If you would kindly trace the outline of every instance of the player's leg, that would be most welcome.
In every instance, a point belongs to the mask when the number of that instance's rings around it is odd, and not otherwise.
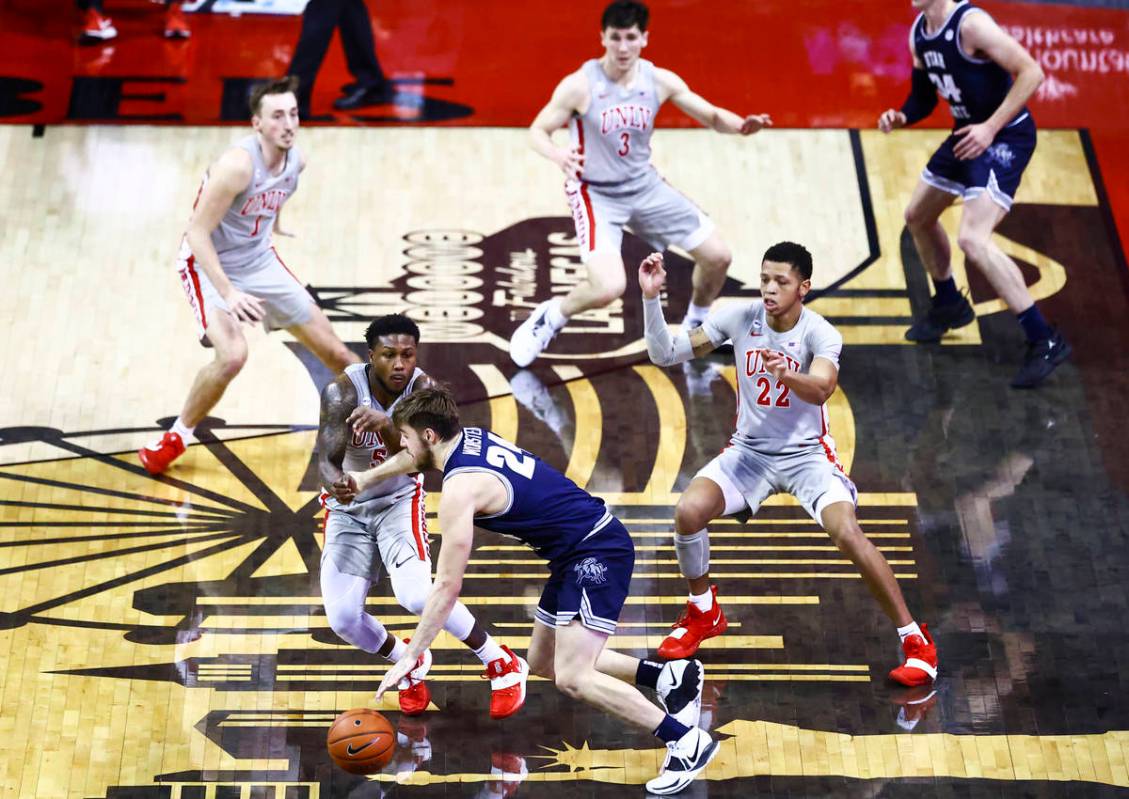
[[[261,299],[266,310],[265,322],[268,329],[285,329],[307,348],[334,374],[340,373],[348,365],[359,362],[360,358],[343,343],[333,330],[328,320],[305,287],[286,266],[272,247],[264,256],[262,264],[244,280],[253,286],[252,293]]]
[[[718,233],[714,230],[704,242],[690,251],[695,263],[692,275],[692,294],[686,317],[683,324],[689,327],[699,326],[705,319],[712,303],[721,292],[732,260],[732,252]]]
[[[909,612],[893,571],[883,555],[861,530],[856,515],[857,490],[839,464],[832,439],[823,437],[821,451],[779,458],[775,462],[774,476],[783,491],[793,494],[813,519],[822,525],[835,545],[857,568],[871,594],[897,629],[906,656],[902,665],[890,673],[891,678],[906,685],[921,685],[936,677],[936,649],[924,624],[919,627]]]
[[[1024,331],[1029,347],[1026,359],[1012,384],[1016,388],[1035,387],[1070,355],[1070,346],[1061,335],[1049,325],[1034,302],[1021,271],[1016,263],[993,242],[992,234],[1008,211],[1000,201],[1010,202],[1010,198],[1000,198],[989,191],[985,191],[966,201],[959,230],[958,244],[968,261],[978,268],[1011,311]]]
[[[708,314],[710,305],[722,290],[727,272],[732,260],[732,253],[716,231],[713,221],[687,197],[664,180],[657,178],[641,191],[633,206],[628,224],[632,231],[660,251],[672,245],[690,253],[695,263],[692,278],[692,292],[683,326],[694,327],[700,325]]]
[[[204,315],[199,317],[201,338],[205,336],[213,349],[214,359],[197,372],[181,411],[171,428],[158,440],[140,449],[137,454],[143,466],[152,474],[162,473],[181,455],[192,441],[195,428],[218,402],[228,386],[245,364],[248,353],[248,346],[239,324],[220,303],[201,301],[200,307],[205,309]]]
[[[711,584],[709,572],[709,542],[707,524],[716,518],[738,512],[748,507],[754,511],[771,490],[761,476],[758,463],[752,455],[731,447],[700,470],[679,500],[675,510],[675,551],[681,573],[688,580],[689,594],[686,608],[656,652],[665,659],[686,658],[695,654],[703,641],[724,633],[728,625],[723,611],[717,599],[718,587]]]
[[[682,791],[705,768],[716,753],[717,745],[706,732],[695,726],[684,724],[647,700],[637,688],[600,670],[597,665],[605,648],[608,634],[588,628],[577,618],[556,630],[554,666],[555,684],[565,695],[598,708],[637,727],[649,730],[668,745],[668,754],[662,773],[647,784],[648,791],[662,795]]]
[[[924,685],[936,679],[938,662],[937,649],[926,625],[917,623],[909,612],[899,585],[891,568],[883,555],[865,535],[859,526],[853,501],[833,501],[821,510],[820,520],[838,549],[846,555],[858,569],[868,589],[897,628],[904,655],[903,664],[889,672],[891,679],[908,686]]]
[[[335,374],[342,372],[349,365],[360,362],[359,356],[345,345],[334,331],[328,319],[321,309],[311,303],[308,320],[303,323],[291,326],[286,329],[301,343],[305,346],[329,369]]]
[[[675,660],[663,663],[639,659],[604,647],[600,653],[594,667],[600,672],[628,684],[653,689],[666,712],[688,727],[697,726],[700,715],[702,690],[704,686],[704,669],[698,660]],[[535,616],[534,628],[527,654],[530,672],[548,680],[555,680],[556,632],[559,618],[564,620],[571,612],[561,612],[561,591],[567,570],[556,570],[544,588]],[[566,595],[565,604],[571,606],[572,602]]]
[[[532,309],[528,317],[512,334],[509,350],[512,360],[520,367],[527,366],[540,355],[571,317],[590,309],[605,307],[622,296],[626,288],[626,274],[620,251],[622,240],[622,228],[630,214],[629,198],[610,198],[591,191],[586,184],[568,180],[565,191],[573,214],[577,235],[577,244],[584,270],[584,278],[564,297],[547,300]]]
[[[933,283],[934,291],[928,311],[914,322],[904,335],[908,340],[918,342],[938,342],[946,331],[968,325],[976,318],[972,307],[956,286],[951,270],[951,247],[947,233],[939,222],[940,215],[967,189],[967,163],[956,157],[953,148],[956,140],[950,136],[937,149],[928,162],[905,210],[905,223],[913,239],[918,253]]]
[[[417,485],[414,492],[405,496],[381,513],[374,523],[382,562],[389,575],[395,597],[404,609],[417,616],[422,615],[432,584],[432,563],[429,551],[423,485]],[[456,602],[444,624],[445,631],[464,644],[478,657],[492,682],[491,717],[496,719],[505,718],[517,712],[523,706],[529,669],[525,661],[494,639],[461,602]]]

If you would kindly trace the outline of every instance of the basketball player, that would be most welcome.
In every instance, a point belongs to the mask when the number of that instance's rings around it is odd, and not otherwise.
[[[769,495],[780,492],[792,494],[859,570],[869,590],[897,628],[905,658],[903,664],[889,673],[892,680],[912,686],[930,683],[937,675],[937,650],[926,627],[913,621],[889,564],[858,526],[855,507],[857,491],[840,464],[828,429],[825,403],[836,389],[842,337],[825,319],[802,304],[811,286],[812,262],[809,251],[796,243],[782,242],[767,249],[761,265],[761,300],[729,304],[711,313],[701,327],[673,334],[664,321],[659,295],[666,277],[661,253],[650,254],[639,266],[639,282],[643,294],[647,351],[653,364],[671,366],[711,352],[727,340],[732,340],[737,370],[739,406],[737,429],[728,447],[699,471],[676,505],[674,542],[681,573],[689,580],[690,594],[686,609],[657,652],[664,659],[693,656],[702,641],[725,632],[727,623],[710,580],[708,522],[747,509],[753,514]]]
[[[565,191],[575,222],[581,259],[586,267],[586,277],[565,296],[541,302],[511,337],[510,355],[521,368],[535,360],[570,317],[589,309],[608,306],[624,293],[627,277],[620,252],[623,228],[627,226],[657,249],[673,245],[688,251],[695,261],[692,279],[693,291],[684,324],[689,328],[700,324],[723,285],[731,259],[730,250],[715,230],[713,222],[685,196],[666,183],[650,163],[650,140],[659,107],[668,100],[701,124],[721,133],[750,135],[772,124],[768,115],[740,116],[715,106],[690,90],[682,78],[639,57],[648,40],[648,8],[640,2],[616,1],[605,9],[601,25],[604,56],[585,62],[579,70],[565,77],[530,126],[532,148],[558,166],[566,176]],[[566,149],[553,143],[552,134],[569,122],[572,147]]]
[[[909,44],[914,65],[911,92],[900,110],[888,109],[879,117],[878,126],[885,133],[922,120],[934,110],[939,93],[949,105],[955,129],[931,157],[905,210],[906,224],[936,289],[930,309],[905,334],[908,341],[938,342],[947,330],[968,325],[976,318],[971,304],[958,290],[952,276],[950,242],[938,218],[957,196],[963,198],[964,204],[957,244],[1016,316],[1028,342],[1027,356],[1011,384],[1015,389],[1036,387],[1071,354],[1071,346],[1041,315],[1015,262],[992,241],[992,234],[1011,207],[1023,173],[1036,147],[1036,126],[1025,104],[1045,78],[1037,62],[981,8],[952,0],[913,0],[913,7],[922,9],[911,29]]]
[[[327,619],[337,635],[360,649],[398,661],[407,647],[365,610],[364,604],[379,560],[387,570],[396,599],[409,613],[421,614],[432,583],[422,480],[403,474],[366,485],[362,491],[344,477],[343,469],[362,471],[386,461],[391,449],[399,450],[399,435],[388,418],[400,401],[415,390],[435,385],[415,363],[420,331],[410,318],[397,314],[377,318],[368,326],[369,363],[352,365],[323,389],[318,445],[319,473],[329,492],[322,497],[327,510],[324,547],[321,564],[321,586]],[[516,713],[523,704],[528,667],[506,647],[495,643],[462,603],[455,603],[443,627],[480,657],[492,684],[491,718],[500,719]],[[431,695],[423,679],[431,665],[431,653],[424,648],[417,654],[416,665],[399,686],[400,709],[409,716],[425,712]]]
[[[214,360],[198,372],[179,416],[162,438],[138,451],[141,463],[152,475],[165,471],[191,441],[196,425],[205,417],[243,366],[249,349],[240,324],[262,322],[270,329],[286,329],[336,374],[360,359],[338,338],[306,289],[282,262],[272,245],[272,229],[277,231],[281,206],[295,191],[306,162],[294,142],[299,124],[294,77],[263,83],[253,91],[250,100],[252,134],[240,140],[211,165],[203,180],[180,250],[178,264],[180,280],[196,318],[201,344],[214,348]]]
[[[442,471],[444,484],[438,513],[444,535],[435,582],[407,651],[383,679],[377,697],[409,673],[457,601],[472,546],[474,526],[517,538],[549,562],[550,574],[538,605],[528,654],[530,671],[554,682],[570,698],[583,701],[653,733],[669,745],[663,771],[646,785],[655,794],[671,794],[686,788],[716,754],[718,744],[698,726],[704,674],[700,661],[686,660],[663,664],[643,661],[606,649],[607,638],[614,633],[627,594],[634,564],[634,547],[626,529],[597,499],[533,455],[481,427],[461,427],[454,399],[445,389],[416,390],[397,405],[392,416],[414,468]],[[355,477],[359,486],[393,472],[388,463]],[[632,683],[656,690],[666,712],[648,702]]]

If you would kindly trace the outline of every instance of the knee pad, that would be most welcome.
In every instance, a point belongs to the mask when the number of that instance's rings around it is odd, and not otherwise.
[[[709,570],[709,543],[708,532],[705,528],[695,533],[688,535],[675,534],[674,539],[675,551],[682,575],[689,579],[694,579],[705,575]]]

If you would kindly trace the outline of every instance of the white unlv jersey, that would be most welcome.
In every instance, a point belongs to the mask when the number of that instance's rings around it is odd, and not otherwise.
[[[301,159],[297,147],[292,147],[286,154],[282,171],[277,175],[272,174],[265,162],[256,135],[252,134],[240,140],[234,145],[250,153],[253,165],[252,178],[247,188],[236,196],[231,206],[225,213],[211,237],[222,267],[227,270],[252,266],[271,248],[273,225],[282,205],[297,189]],[[206,174],[201,189],[208,179]]]
[[[750,303],[728,304],[710,313],[703,326],[712,343],[719,345],[730,338],[733,344],[738,384],[738,417],[734,443],[743,444],[759,452],[778,454],[794,453],[813,446],[821,446],[833,454],[834,444],[830,437],[825,406],[810,404],[795,396],[765,368],[761,350],[768,349],[783,353],[794,371],[807,373],[815,357],[827,359],[838,367],[843,338],[834,327],[817,313],[804,307],[794,328],[779,334],[769,327],[763,303],[757,300]]]
[[[347,446],[342,466],[343,470],[362,472],[382,463],[388,456],[388,447],[378,432],[352,433]],[[417,379],[425,374],[417,367],[400,396],[386,409],[371,393],[368,374],[369,364],[360,363],[347,366],[344,373],[351,379],[357,393],[359,406],[371,407],[391,415],[399,400],[411,392]],[[354,503],[392,496],[416,483],[415,477],[400,475],[380,482],[369,487],[354,499]]]
[[[660,106],[655,79],[655,67],[651,62],[641,59],[637,61],[637,73],[630,87],[619,86],[608,78],[597,59],[586,61],[581,69],[589,84],[589,103],[584,115],[575,114],[570,122],[570,133],[573,143],[584,156],[584,165],[581,180],[612,194],[619,188],[627,189],[652,173],[650,140],[654,129],[654,119]]]

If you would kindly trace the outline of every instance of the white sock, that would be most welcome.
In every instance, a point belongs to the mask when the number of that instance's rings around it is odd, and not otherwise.
[[[501,647],[491,636],[487,636],[486,642],[479,648],[474,650],[474,654],[479,658],[483,665],[488,665],[499,658],[508,659],[507,655]]]
[[[389,661],[395,663],[406,653],[407,645],[402,639],[397,638],[390,654],[386,656]]]
[[[559,297],[550,302],[545,315],[546,320],[556,332],[566,326],[567,320],[561,309],[562,305],[562,301]]]
[[[190,427],[184,424],[180,417],[178,416],[169,431],[178,434],[185,445],[189,444],[193,439],[195,426]]]
[[[701,595],[690,594],[689,599],[700,611],[705,612],[709,611],[713,605],[713,597],[712,590],[708,589]]]
[[[908,636],[915,635],[919,636],[924,640],[925,638],[916,621],[911,621],[907,626],[896,628],[901,641],[905,641]]]
[[[685,322],[700,322],[705,320],[709,313],[710,305],[701,306],[690,302],[687,313],[685,318]]]

